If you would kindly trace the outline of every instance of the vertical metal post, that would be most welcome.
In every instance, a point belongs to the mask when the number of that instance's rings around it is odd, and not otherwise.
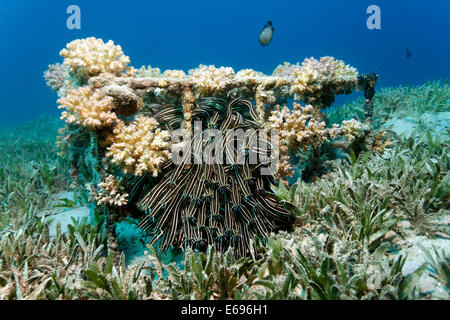
[[[374,73],[358,75],[358,85],[364,89],[365,102],[364,106],[365,118],[366,122],[372,120],[374,104],[373,103],[373,99],[375,92],[375,86],[378,80],[378,74]]]

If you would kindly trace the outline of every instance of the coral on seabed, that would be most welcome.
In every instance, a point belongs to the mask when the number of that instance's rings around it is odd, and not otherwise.
[[[277,170],[278,175],[282,178],[288,177],[292,177],[293,176],[295,172],[293,169],[290,159],[289,155],[285,154],[281,154],[280,157],[280,159]]]
[[[392,140],[389,139],[387,135],[387,131],[382,129],[383,130],[378,131],[375,135],[370,146],[374,152],[383,153],[386,149],[386,148],[391,146],[393,144]]]
[[[150,77],[159,77],[161,74],[161,70],[158,68],[153,68],[149,65],[148,67],[142,66],[139,70],[138,68],[136,76],[141,78]]]
[[[157,176],[165,162],[170,159],[170,132],[160,129],[156,120],[142,115],[138,115],[133,122],[127,125],[120,120],[116,126],[110,139],[111,144],[107,149],[106,157],[109,157],[111,162],[121,167],[122,171],[127,174],[141,175],[147,172],[151,173],[153,176]]]
[[[242,69],[236,73],[236,78],[240,78],[244,79],[253,78],[262,77],[265,75],[261,72],[259,72],[252,69]]]
[[[55,64],[51,65],[48,66],[48,71],[47,69],[44,73],[44,77],[46,81],[47,86],[51,87],[52,91],[57,91],[63,87],[65,81],[69,74],[68,69],[69,71],[69,67],[66,65],[58,63]]]
[[[354,119],[349,119],[351,120],[344,120],[342,123],[341,127],[342,133],[345,138],[350,141],[352,141],[358,136],[362,126],[361,122],[358,121]]]
[[[334,94],[350,93],[357,84],[358,74],[356,69],[335,58],[326,56],[328,57],[323,57],[318,61],[312,57],[305,59],[300,68],[294,68],[293,73],[294,81],[291,87],[291,93],[296,97],[308,97],[307,102],[311,103],[315,102],[326,105],[330,105],[334,100]],[[309,97],[312,93],[317,94],[319,97]],[[323,89],[323,94],[317,93]],[[333,91],[333,94],[330,94],[329,90]]]
[[[114,45],[114,41],[110,40],[108,42],[104,43],[102,39],[97,39],[94,37],[90,37],[85,39],[77,39],[67,44],[67,48],[61,50],[60,54],[64,59],[64,64],[70,67],[71,71],[80,76],[88,77],[97,75],[103,72],[107,72],[118,75],[126,70],[127,66],[130,61],[129,57],[124,54],[120,45]]]
[[[229,67],[221,67],[217,68],[213,65],[208,66],[204,65],[200,65],[198,68],[189,70],[190,79],[194,85],[197,89],[198,94],[201,96],[207,96],[220,93],[223,90],[229,85],[233,83],[235,76],[234,70]]]
[[[290,160],[289,154],[296,151],[301,147],[304,151],[311,147],[316,151],[325,142],[341,137],[345,138],[345,149],[357,138],[363,134],[362,123],[354,119],[343,121],[341,126],[334,124],[328,129],[319,111],[311,105],[307,105],[303,107],[294,101],[292,111],[286,106],[275,106],[265,126],[269,131],[274,129],[278,131],[280,146],[280,163],[278,169],[278,174],[282,177],[290,177],[294,174]],[[381,146],[376,150],[385,150]]]
[[[99,89],[93,91],[88,87],[81,87],[71,91],[65,96],[57,100],[60,109],[67,109],[62,112],[61,119],[65,120],[66,123],[80,125],[89,129],[98,129],[113,124],[117,119],[117,115],[113,112],[114,106],[112,97],[104,96]]]
[[[182,92],[183,96],[182,99],[183,103],[182,103],[184,119],[183,128],[184,129],[190,134],[192,131],[192,113],[195,103],[195,97],[193,93],[190,89],[189,86],[185,86],[182,88]]]
[[[341,126],[334,124],[337,129],[337,135],[346,138],[343,140],[333,142],[335,148],[350,149],[357,155],[363,151],[372,151],[378,153],[383,153],[386,149],[392,145],[392,141],[389,138],[386,130],[382,129],[377,131],[373,129],[369,122],[362,123],[355,119],[343,120]]]
[[[336,124],[329,128],[326,127],[326,123],[322,120],[320,112],[311,105],[302,106],[294,101],[292,111],[286,106],[276,106],[268,119],[266,126],[268,130],[277,130],[279,135],[281,160],[278,170],[280,177],[292,176],[293,172],[290,162],[289,153],[294,152],[301,147],[305,150],[311,146],[314,149],[319,148],[323,143],[339,137],[343,136],[350,141],[353,141],[361,128],[361,123],[353,119],[343,122],[342,127]]]
[[[331,57],[306,59],[302,64],[285,64],[276,68],[271,77],[251,69],[243,69],[236,73],[232,68],[202,65],[186,73],[181,70],[162,70],[151,66],[136,69],[128,66],[129,58],[124,55],[120,46],[94,38],[71,41],[61,53],[64,58],[64,64],[70,68],[69,79],[76,81],[80,88],[70,91],[57,102],[65,109],[62,115],[67,124],[59,144],[67,143],[69,147],[59,149],[70,158],[72,177],[78,182],[95,184],[103,178],[96,201],[98,205],[124,206],[124,212],[146,215],[139,226],[149,228],[154,241],[162,238],[162,247],[193,247],[203,250],[212,243],[221,251],[234,246],[237,256],[249,255],[252,240],[255,235],[264,238],[272,231],[289,228],[294,221],[286,208],[268,193],[271,185],[293,174],[290,156],[300,150],[305,154],[306,163],[311,161],[310,172],[319,172],[324,142],[344,137],[347,141],[361,136],[359,124],[352,120],[328,127],[321,110],[332,103],[336,94],[349,94],[358,84],[358,71],[342,62]],[[183,145],[195,142],[193,121],[197,121],[224,134],[227,129],[243,128],[266,134],[273,129],[279,130],[280,144],[279,165],[271,166],[268,174],[259,174],[260,169],[269,169],[267,161],[259,165],[235,163],[210,167],[200,164],[189,165],[171,162],[171,134],[180,128],[183,133]],[[118,193],[114,176],[127,181],[123,185],[134,190],[125,189]],[[226,136],[231,144],[225,148],[229,154],[240,139]],[[283,105],[289,99],[295,99],[292,110]],[[134,195],[126,199],[120,196],[128,193]],[[265,149],[253,150],[262,156]],[[196,154],[188,153],[192,158],[196,159]],[[278,153],[272,148],[271,156]]]
[[[220,98],[239,97],[255,100],[258,120],[261,124],[265,122],[273,107],[278,101],[293,98],[297,100],[303,100],[319,109],[331,105],[336,94],[349,94],[356,86],[358,73],[355,69],[332,57],[324,57],[320,62],[312,58],[307,60],[301,65],[288,65],[278,67],[272,76],[267,76],[251,69],[244,69],[236,73],[229,67],[220,67],[201,65],[197,68],[190,70],[187,76],[182,70],[167,70],[161,74],[160,68],[141,68],[136,78],[130,77],[112,77],[108,74],[103,74],[89,79],[89,84],[93,86],[102,86],[114,84],[134,88],[139,95],[144,96],[148,103],[162,103],[181,104],[185,106],[186,125],[185,129],[190,130],[189,120],[192,101],[192,96],[196,99],[213,95]],[[293,69],[288,72],[281,69]]]
[[[163,76],[169,78],[179,79],[183,79],[187,77],[186,73],[182,70],[178,70],[174,69],[176,70],[166,70],[163,72]]]
[[[94,190],[91,184],[87,187],[91,190],[90,194],[99,206],[100,205],[104,204],[112,206],[123,206],[127,204],[128,200],[127,201],[128,194],[124,192],[123,188],[120,186],[120,182],[115,179],[113,175],[109,175],[101,181],[98,185],[98,190]]]
[[[284,62],[283,65],[278,65],[275,69],[272,74],[273,76],[288,77],[292,77],[295,75],[294,72],[302,67],[300,65],[299,63],[293,64],[287,63],[289,62]]]
[[[315,115],[315,108],[311,105],[307,105],[303,107],[297,103],[293,103],[292,111],[286,106],[281,107],[277,105],[268,120],[269,128],[279,130],[280,139],[284,143],[286,147],[296,149],[301,146],[306,150],[310,144],[317,146],[327,140],[327,131],[325,122],[318,119]]]

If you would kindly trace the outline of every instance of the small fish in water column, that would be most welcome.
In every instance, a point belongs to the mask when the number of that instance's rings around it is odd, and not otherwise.
[[[405,51],[406,56],[407,60],[409,58],[411,58],[412,54],[412,52],[410,48],[407,48]]]
[[[272,24],[272,21],[268,21],[264,26],[264,27],[259,36],[259,42],[260,42],[262,46],[267,46],[270,42],[272,38],[274,30],[274,28]]]

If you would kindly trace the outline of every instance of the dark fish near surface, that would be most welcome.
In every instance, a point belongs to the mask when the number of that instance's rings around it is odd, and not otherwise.
[[[267,24],[264,25],[264,27],[259,36],[259,41],[261,44],[261,45],[265,46],[269,44],[272,38],[274,30],[274,28],[272,25],[272,21],[268,21]]]
[[[411,57],[412,56],[412,52],[411,49],[407,48],[405,51],[406,57],[407,59]]]

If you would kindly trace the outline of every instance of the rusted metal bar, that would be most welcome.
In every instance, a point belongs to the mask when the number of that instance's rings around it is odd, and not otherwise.
[[[363,74],[358,76],[358,86],[364,89],[365,103],[364,105],[365,119],[371,121],[373,114],[373,107],[374,109],[373,99],[375,92],[375,86],[378,80],[378,73],[370,73],[368,74]]]

